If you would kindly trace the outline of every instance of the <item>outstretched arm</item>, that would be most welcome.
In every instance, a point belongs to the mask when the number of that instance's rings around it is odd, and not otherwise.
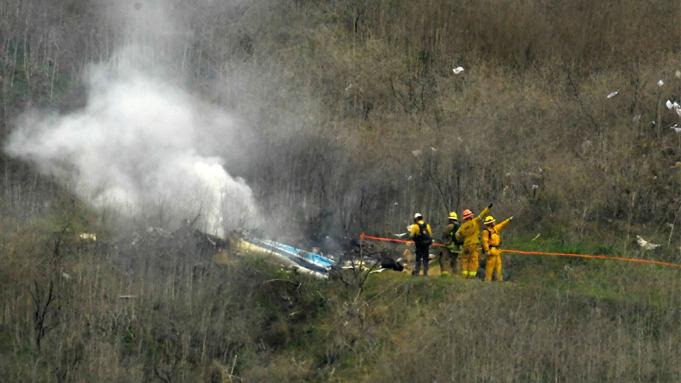
[[[500,232],[501,231],[510,223],[513,218],[513,215],[505,220],[495,225],[495,229]]]
[[[475,220],[480,221],[490,214],[490,210],[493,205],[491,202],[488,206],[489,207],[484,208],[481,212],[475,219]]]

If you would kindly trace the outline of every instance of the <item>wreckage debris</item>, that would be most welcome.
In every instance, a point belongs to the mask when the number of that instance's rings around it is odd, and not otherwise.
[[[324,256],[318,252],[307,251],[290,245],[270,240],[259,239],[245,234],[232,238],[232,245],[239,250],[250,252],[271,257],[278,262],[291,267],[299,271],[318,278],[328,278],[329,273],[336,264],[335,260],[329,257]]]
[[[79,239],[86,241],[93,241],[93,242],[97,240],[96,234],[94,233],[80,233],[79,235]]]
[[[644,250],[646,251],[650,251],[654,250],[660,246],[660,244],[656,244],[648,241],[643,238],[639,235],[636,235],[638,245]]]

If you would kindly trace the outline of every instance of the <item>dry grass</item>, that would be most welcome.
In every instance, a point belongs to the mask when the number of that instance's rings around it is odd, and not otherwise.
[[[371,1],[316,2],[292,0],[240,2],[236,5],[178,6],[197,33],[179,38],[189,57],[176,69],[196,91],[243,118],[252,133],[243,145],[256,159],[225,152],[230,172],[245,176],[272,220],[270,229],[284,235],[353,234],[360,231],[400,232],[415,209],[424,212],[435,225],[450,209],[478,208],[494,200],[497,214],[515,214],[517,223],[509,237],[556,236],[564,243],[580,239],[611,251],[630,250],[634,232],[666,245],[653,256],[680,261],[681,229],[670,233],[667,223],[678,223],[681,180],[681,138],[667,128],[680,120],[662,104],[681,95],[680,30],[677,25],[681,10],[678,1]],[[104,221],[58,187],[2,153],[2,195],[0,201],[0,373],[7,381],[462,381],[466,382],[545,381],[681,381],[677,345],[681,302],[678,274],[632,268],[614,269],[555,261],[517,263],[517,285],[484,285],[472,282],[438,280],[425,282],[386,277],[357,298],[336,285],[283,276],[261,263],[216,264],[187,243],[113,247],[79,243],[74,237],[79,230],[105,232]],[[84,104],[79,78],[88,62],[109,59],[121,35],[96,16],[96,3],[80,1],[9,0],[0,3],[0,138],[8,134],[16,117],[30,105],[68,110]],[[467,68],[461,76],[451,74],[457,64]],[[608,100],[605,96],[616,89],[620,95]],[[105,235],[103,243],[118,243]]]

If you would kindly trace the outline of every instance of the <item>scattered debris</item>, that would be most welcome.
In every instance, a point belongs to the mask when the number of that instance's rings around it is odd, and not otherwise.
[[[452,69],[454,74],[458,74],[457,75],[463,72],[464,72],[464,68],[460,66],[457,67]]]
[[[412,150],[412,152],[411,152],[413,156],[417,157],[421,155],[422,154],[422,150],[418,149],[416,150]]]
[[[661,245],[647,241],[639,235],[636,235],[638,245],[644,250],[649,251],[653,250],[659,247]]]
[[[610,99],[618,95],[619,93],[619,91],[614,91],[610,93],[606,96],[609,100]]]
[[[667,100],[665,103],[665,106],[670,110],[674,110],[680,117],[681,115],[681,104],[675,101],[673,103],[671,100]]]
[[[401,258],[395,259],[393,257],[387,256],[382,256],[380,262],[381,270],[392,270],[396,271],[401,272],[404,270],[404,265],[402,262]]]
[[[457,140],[462,143],[465,141],[459,136],[457,136]]]
[[[657,83],[658,87],[660,87],[664,86],[665,83],[664,82],[661,78]]]
[[[632,118],[632,122],[634,123],[638,123],[640,120],[642,116],[640,115],[642,114],[638,114],[636,115]]]
[[[437,148],[436,148],[432,146],[430,148],[432,152],[437,152]]]
[[[681,161],[677,161],[674,165],[673,167],[676,168],[680,168],[681,170]]]
[[[674,130],[675,133],[680,134],[681,134],[681,127],[678,126],[678,124],[675,124],[669,128],[673,130]]]
[[[533,242],[537,240],[541,237],[541,233],[539,233],[534,237],[533,237],[531,241],[533,241]]]
[[[71,277],[68,273],[64,272],[62,272],[62,277],[67,280],[70,280],[71,278]]]
[[[408,236],[408,233],[400,233],[398,234],[394,234],[395,237],[400,238],[404,238]]]
[[[408,181],[411,181],[413,178],[410,174],[407,178]]]
[[[680,70],[676,70],[675,75],[675,77],[681,79],[681,72]]]
[[[539,189],[539,185],[535,184],[533,184],[531,188],[533,190],[537,190]]]
[[[351,84],[350,82],[347,87],[343,90],[346,92],[348,92],[353,86],[352,82]]]
[[[394,206],[398,206],[399,204],[396,200],[393,204]]]
[[[95,233],[81,233],[80,232],[79,237],[81,240],[90,241],[95,241],[97,240],[96,235]]]
[[[318,252],[304,250],[284,243],[251,237],[247,234],[243,234],[233,238],[233,245],[239,250],[255,253],[271,257],[279,263],[293,268],[296,270],[318,278],[328,278],[329,273],[336,264],[334,259],[323,255]]]

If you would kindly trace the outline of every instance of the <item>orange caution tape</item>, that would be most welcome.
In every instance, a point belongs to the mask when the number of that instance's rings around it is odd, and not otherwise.
[[[646,264],[662,266],[681,269],[681,264],[647,259],[612,256],[598,255],[571,253],[547,252],[520,250],[508,249],[502,249],[503,253],[521,254],[542,256],[561,257],[572,257],[588,259],[597,259]],[[405,240],[372,236],[361,233],[360,236],[360,240],[369,240],[387,242],[406,244],[410,244],[414,242],[410,240]],[[435,242],[432,246],[437,247],[444,247],[444,244]]]

